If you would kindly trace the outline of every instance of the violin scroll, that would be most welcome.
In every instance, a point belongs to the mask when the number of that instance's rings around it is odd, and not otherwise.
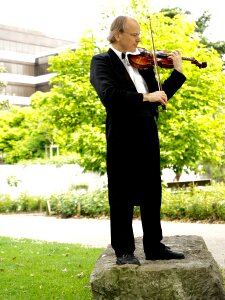
[[[191,63],[194,64],[201,69],[202,68],[206,68],[207,66],[207,62],[201,62],[201,63],[197,61],[197,60],[193,58],[192,60],[191,58]]]

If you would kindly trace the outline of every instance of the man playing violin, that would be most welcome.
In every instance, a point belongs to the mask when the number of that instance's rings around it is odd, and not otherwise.
[[[157,123],[158,109],[160,105],[166,106],[167,102],[183,84],[186,78],[182,73],[182,63],[180,51],[173,51],[167,55],[173,62],[174,68],[169,76],[162,85],[162,90],[159,90],[153,66],[147,69],[139,70],[131,66],[129,62],[128,53],[137,54],[140,40],[140,26],[136,20],[127,16],[119,16],[112,22],[108,39],[111,48],[106,52],[92,56],[90,72],[90,80],[97,93],[106,109],[107,170],[108,180],[108,194],[110,210],[111,245],[115,252],[117,265],[132,264],[140,265],[139,259],[134,256],[135,243],[132,225],[134,206],[140,206],[141,219],[143,231],[143,246],[146,260],[184,259],[183,253],[173,251],[161,242],[163,238],[160,219],[161,193],[160,152]]]

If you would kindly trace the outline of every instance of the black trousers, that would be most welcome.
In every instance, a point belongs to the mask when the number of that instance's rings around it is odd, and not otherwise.
[[[135,250],[135,245],[133,229],[132,225],[133,217],[134,205],[127,203],[118,204],[118,202],[115,204],[110,203],[110,215],[111,237],[111,244],[116,256],[120,256],[124,254],[132,254]],[[152,203],[152,201],[143,201],[140,205],[141,219],[143,231],[143,249],[146,254],[158,248],[161,240],[162,240],[162,232],[160,218],[160,211],[161,201],[159,202]]]
[[[134,237],[132,225],[134,204],[140,206],[142,226],[143,230],[143,246],[146,253],[158,248],[162,237],[160,218],[161,197],[162,195],[160,169],[160,150],[157,125],[153,116],[144,117],[146,115],[137,116],[129,122],[122,122],[121,126],[115,126],[116,121],[112,122],[111,130],[109,133],[107,141],[107,162],[108,184],[110,212],[111,226],[111,244],[117,256],[128,253],[133,253],[135,249]]]

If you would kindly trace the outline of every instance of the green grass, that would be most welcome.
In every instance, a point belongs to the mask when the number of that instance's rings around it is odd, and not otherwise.
[[[0,237],[0,300],[31,300],[35,299],[42,300],[58,299],[62,300],[83,300],[92,299],[90,283],[90,275],[93,270],[97,259],[103,250],[98,248],[88,248],[77,245],[46,242],[24,239],[13,239]]]

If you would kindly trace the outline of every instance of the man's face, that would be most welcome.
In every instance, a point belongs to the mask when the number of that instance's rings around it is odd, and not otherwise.
[[[124,31],[120,33],[118,33],[117,40],[117,42],[116,42],[118,50],[122,52],[135,52],[136,49],[140,40],[140,27],[136,20],[130,19],[128,19],[125,24]]]

